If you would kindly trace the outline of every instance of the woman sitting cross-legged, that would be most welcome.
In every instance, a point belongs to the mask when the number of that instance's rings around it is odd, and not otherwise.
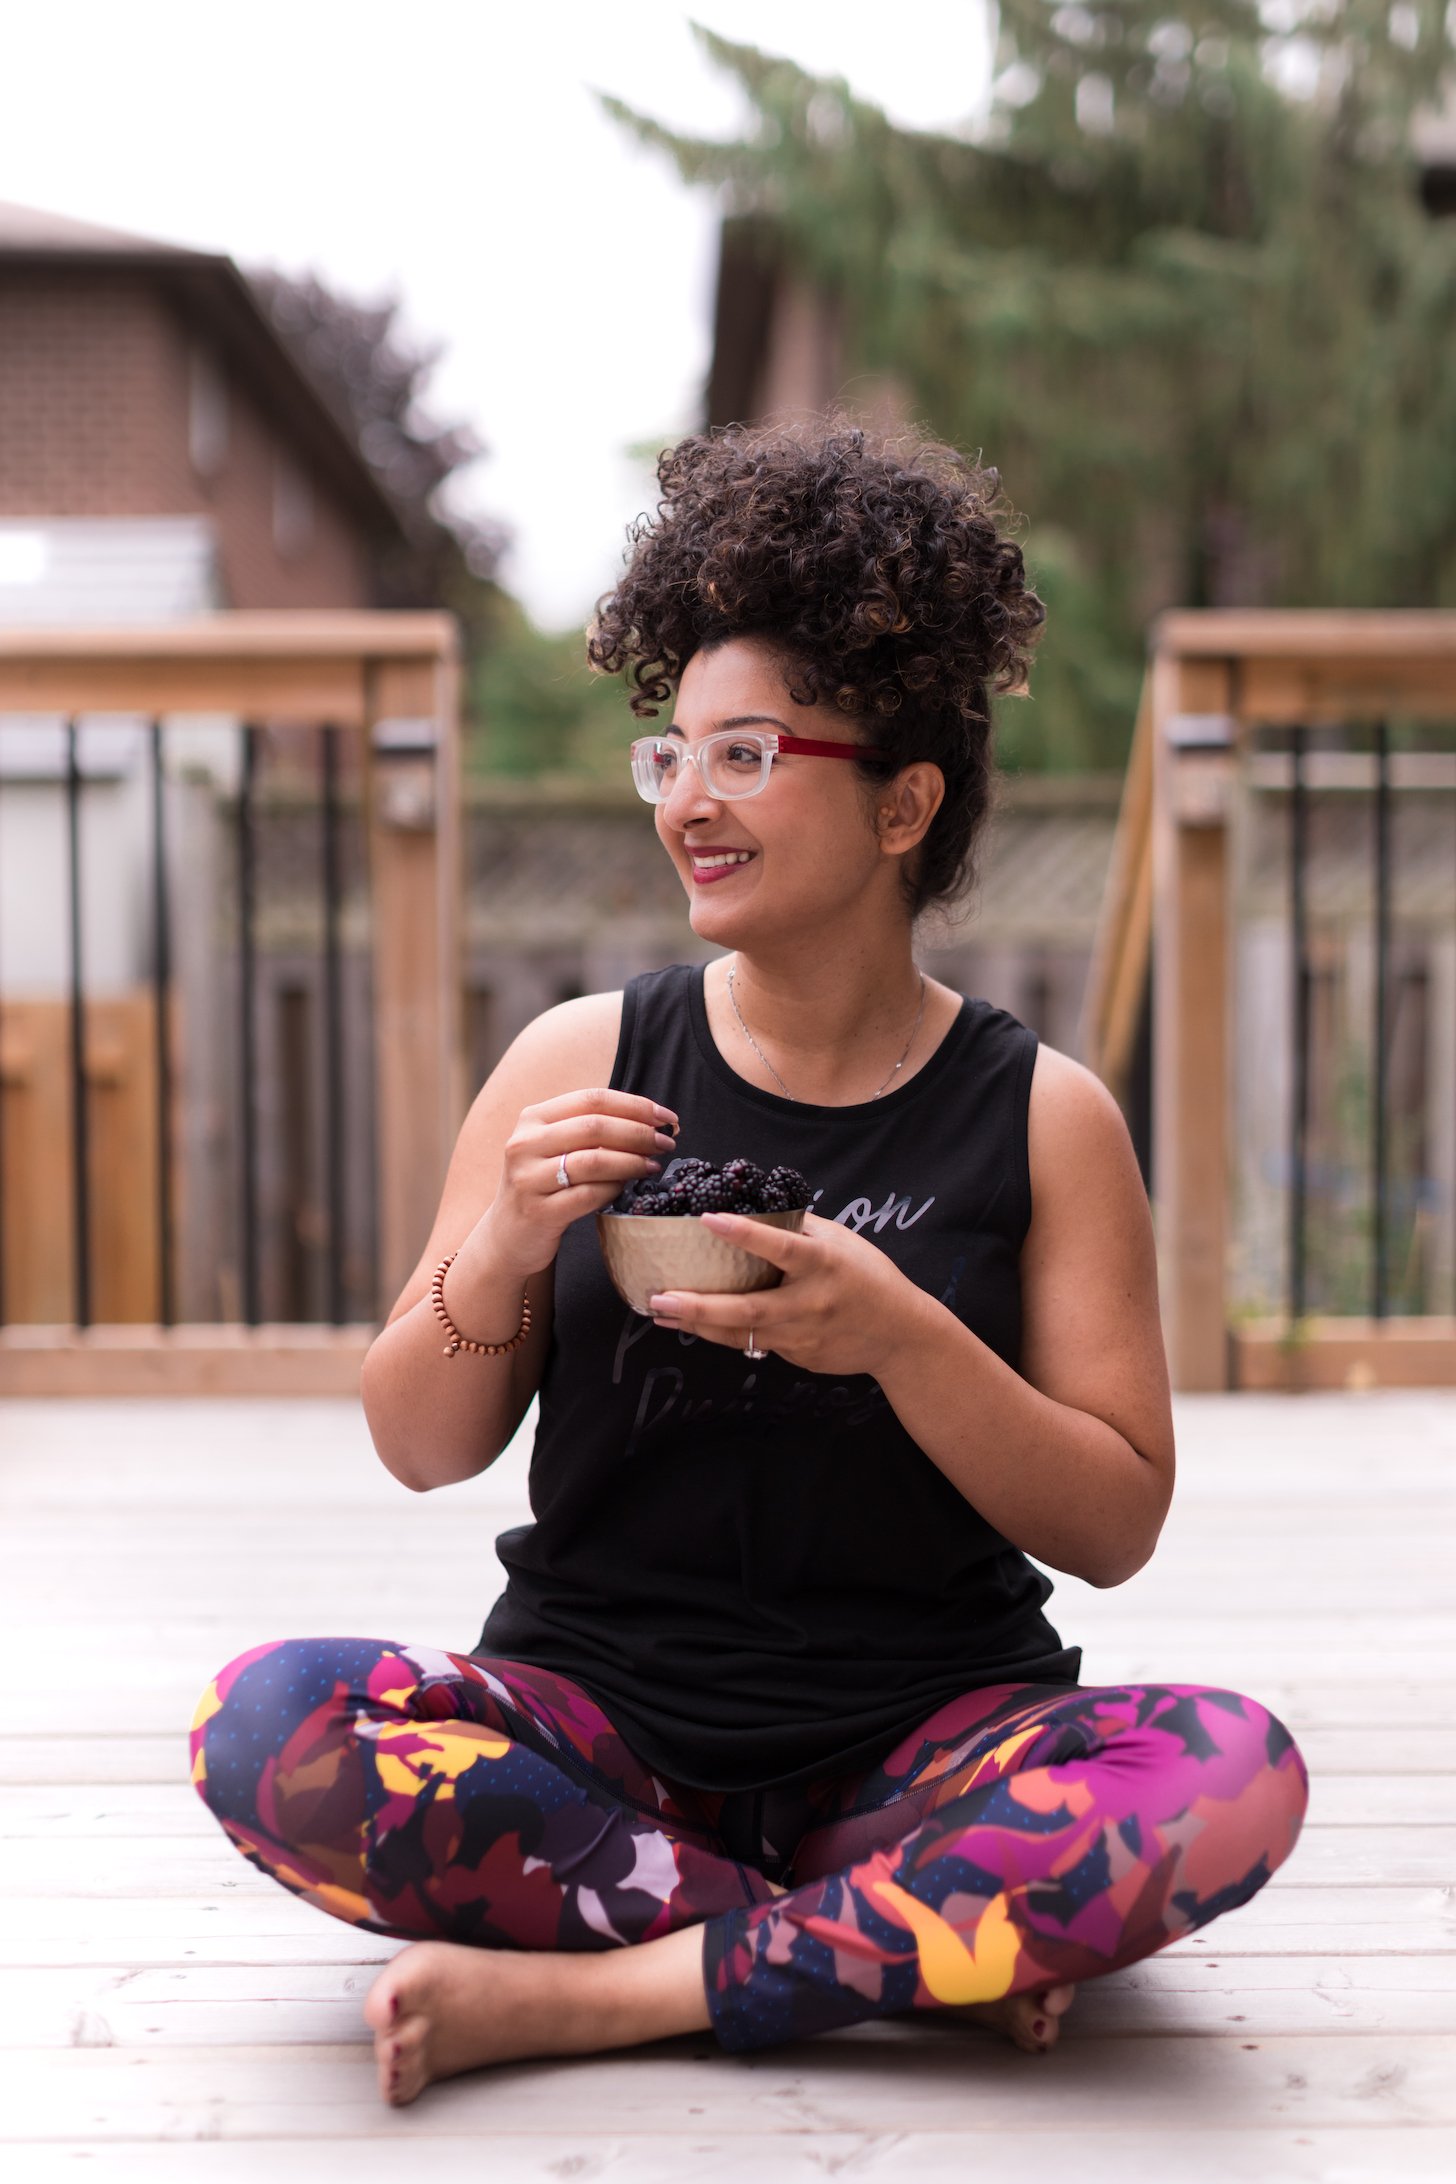
[[[1174,1448],[1148,1204],[1122,1115],[1098,1080],[1003,1009],[924,977],[913,955],[918,915],[966,891],[991,797],[991,697],[1022,685],[1043,618],[990,473],[921,438],[884,442],[831,418],[811,428],[697,434],[662,456],[661,495],[588,639],[594,665],[630,678],[634,773],[711,957],[552,1008],[523,1031],[478,1094],[460,1132],[430,1242],[365,1361],[363,1409],[385,1467],[419,1492],[476,1477],[496,1459],[539,1394],[528,1523],[498,1542],[507,1582],[470,1652],[361,1636],[264,1642],[219,1671],[192,1732],[196,1787],[248,1860],[336,1918],[414,1942],[379,1974],[366,2003],[385,2098],[408,2103],[432,2080],[508,2058],[595,2051],[708,2028],[725,2050],[755,2050],[887,2014],[955,2011],[1033,2051],[1051,2046],[1077,1983],[1133,1963],[1253,1896],[1292,1850],[1306,1806],[1306,1769],[1286,1729],[1250,1696],[1190,1684],[1091,1686],[1043,1612],[1052,1584],[1028,1558],[1104,1587],[1123,1583],[1151,1556],[1173,1492]],[[701,1220],[780,1268],[781,1284],[751,1296],[667,1291],[628,1311],[604,1271],[594,1215],[677,1157],[798,1169],[814,1191],[801,1234],[710,1211]]]

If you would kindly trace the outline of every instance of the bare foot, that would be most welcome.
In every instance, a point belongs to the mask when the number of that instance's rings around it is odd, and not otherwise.
[[[381,2095],[392,2105],[407,2105],[433,2081],[493,2064],[530,2057],[590,2053],[706,2028],[709,2021],[701,1974],[701,1930],[689,1928],[629,1949],[583,1954],[486,1949],[435,1941],[413,1944],[388,1964],[366,1997],[363,2016],[373,2031]],[[1008,2037],[1027,2052],[1043,2052],[1053,2044],[1076,1989],[1058,1984],[943,2013]]]
[[[455,1943],[423,1942],[404,1950],[377,1979],[365,2002],[364,2016],[374,2033],[381,2094],[398,2106],[413,2100],[432,2080],[496,2062],[542,2053],[553,2028],[541,2021],[539,1972],[547,1960],[523,1952],[479,1949]]]
[[[1026,2052],[1046,2052],[1058,2038],[1061,2017],[1068,2011],[1075,1994],[1075,1987],[1067,1982],[1010,1995],[988,2003],[952,2007],[946,2014],[1003,2034]]]
[[[595,2052],[707,2027],[708,2017],[701,1972],[702,1929],[690,1928],[632,1948],[585,1954],[488,1949],[435,1941],[414,1944],[392,1960],[372,1986],[363,2010],[373,2032],[381,2095],[393,2105],[407,2105],[435,2080],[501,2062],[531,2057]]]

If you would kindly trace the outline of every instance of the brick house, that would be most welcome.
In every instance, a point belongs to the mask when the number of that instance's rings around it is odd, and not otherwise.
[[[230,258],[176,247],[16,206],[0,203],[0,614],[6,619],[71,619],[75,603],[105,607],[108,532],[123,541],[122,524],[148,523],[153,541],[172,532],[183,552],[207,561],[209,603],[239,608],[360,607],[390,603],[388,569],[403,544],[400,520],[347,429],[297,364],[254,290]]]

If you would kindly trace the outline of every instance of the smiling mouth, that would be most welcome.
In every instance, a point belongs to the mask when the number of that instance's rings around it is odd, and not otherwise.
[[[688,854],[695,874],[714,872],[730,869],[750,861],[755,853],[748,851],[724,851],[703,854],[690,850]]]

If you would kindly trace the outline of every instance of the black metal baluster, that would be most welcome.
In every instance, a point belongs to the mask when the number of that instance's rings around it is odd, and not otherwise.
[[[76,721],[70,718],[66,724],[70,934],[70,1024],[73,1194],[74,1323],[81,1329],[91,1324],[91,1274],[89,1258],[89,1200],[87,1088],[85,1074],[85,1019],[83,985],[80,864],[80,785]]]
[[[257,1157],[255,1111],[255,967],[254,926],[255,892],[253,798],[258,728],[248,723],[242,728],[242,765],[238,804],[239,1046],[241,1086],[241,1211],[243,1315],[246,1325],[257,1326],[261,1321],[257,1219]]]
[[[1290,860],[1291,878],[1291,940],[1294,977],[1294,1056],[1291,1126],[1292,1172],[1289,1225],[1289,1317],[1297,1320],[1305,1313],[1305,1246],[1309,1112],[1310,979],[1306,904],[1308,812],[1304,767],[1306,728],[1295,726],[1291,742]]]
[[[1388,728],[1383,720],[1375,726],[1374,946],[1375,950],[1374,1032],[1371,1071],[1372,1097],[1372,1254],[1371,1315],[1378,1321],[1387,1314],[1387,1132],[1386,1099],[1387,1065],[1386,1042],[1388,970],[1390,943],[1390,810]]]
[[[344,1283],[345,1167],[344,1158],[344,1083],[339,931],[341,894],[338,792],[338,728],[330,724],[322,726],[322,861],[324,896],[324,1003],[325,1071],[324,1106],[328,1204],[328,1305],[330,1322],[342,1326],[345,1316]]]
[[[153,965],[157,1099],[157,1140],[158,1302],[159,1324],[170,1327],[174,1322],[174,1272],[172,1219],[171,1060],[169,1036],[170,954],[170,913],[165,851],[162,722],[154,719],[151,727],[152,823],[154,948]]]

